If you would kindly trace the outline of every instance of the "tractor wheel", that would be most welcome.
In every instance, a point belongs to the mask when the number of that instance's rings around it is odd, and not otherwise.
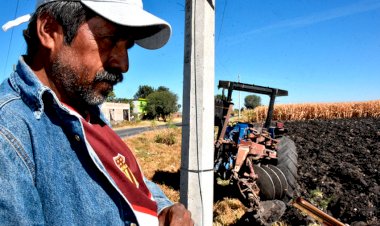
[[[288,186],[286,190],[286,195],[283,200],[287,201],[293,198],[295,192],[297,187],[297,181],[298,175],[297,171],[298,163],[298,155],[296,151],[296,147],[294,143],[290,138],[286,137],[282,137],[279,144],[277,154],[278,158],[278,162],[276,167],[281,170],[281,171],[284,175],[287,181]]]
[[[297,171],[297,160],[298,156],[296,150],[294,142],[290,139],[286,137],[281,138],[279,145],[277,165],[273,165],[269,164],[267,165],[254,165],[254,172],[258,175],[257,184],[260,190],[260,196],[261,200],[275,200],[273,199],[281,200],[287,202],[292,199],[294,194],[297,187],[297,180],[298,176]]]

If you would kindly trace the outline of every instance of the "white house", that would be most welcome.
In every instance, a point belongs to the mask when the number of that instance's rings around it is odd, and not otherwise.
[[[130,121],[130,104],[128,103],[120,103],[104,102],[101,106],[101,110],[105,116],[110,122],[114,122],[126,120]]]

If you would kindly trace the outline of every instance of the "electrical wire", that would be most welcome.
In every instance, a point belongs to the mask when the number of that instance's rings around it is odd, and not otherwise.
[[[11,33],[10,41],[9,41],[7,53],[6,59],[3,72],[3,73],[5,77],[5,74],[7,66],[10,53],[11,45],[13,38],[14,29],[10,29],[12,30]],[[19,4],[19,0],[17,0],[17,2],[14,18],[16,18],[18,12]]]
[[[218,36],[217,45],[219,42],[219,40],[220,38],[223,25],[225,12],[227,4],[227,0],[225,0],[222,14],[221,24],[219,29]]]

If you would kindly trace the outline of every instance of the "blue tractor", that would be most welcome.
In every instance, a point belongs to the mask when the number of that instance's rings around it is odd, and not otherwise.
[[[255,217],[257,221],[263,225],[268,225],[284,213],[286,206],[295,194],[297,186],[297,156],[296,147],[293,141],[285,135],[287,131],[282,122],[272,122],[275,98],[279,96],[287,96],[288,92],[285,90],[242,83],[238,82],[224,81],[219,81],[218,87],[223,89],[223,99],[216,99],[215,108],[215,125],[218,129],[217,135],[215,141],[214,170],[216,177],[225,180],[229,180],[231,186],[235,186],[239,191],[243,202],[247,207],[249,212]],[[262,123],[258,122],[237,122],[233,124],[230,123],[230,118],[233,111],[233,104],[231,100],[233,90],[269,95],[270,99],[266,120]],[[227,96],[224,95],[225,90],[228,90]]]

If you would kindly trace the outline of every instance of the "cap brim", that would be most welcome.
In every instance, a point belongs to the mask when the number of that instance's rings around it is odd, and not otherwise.
[[[138,6],[130,4],[126,4],[125,2],[107,2],[107,5],[103,2],[91,1],[82,0],[81,2],[89,8],[103,17],[115,23],[123,26],[134,27],[146,28],[148,30],[157,30],[153,34],[149,34],[149,36],[140,38],[134,42],[142,47],[148,49],[156,49],[160,48],[165,45],[168,41],[171,35],[171,28],[169,24],[165,21],[144,10]]]

